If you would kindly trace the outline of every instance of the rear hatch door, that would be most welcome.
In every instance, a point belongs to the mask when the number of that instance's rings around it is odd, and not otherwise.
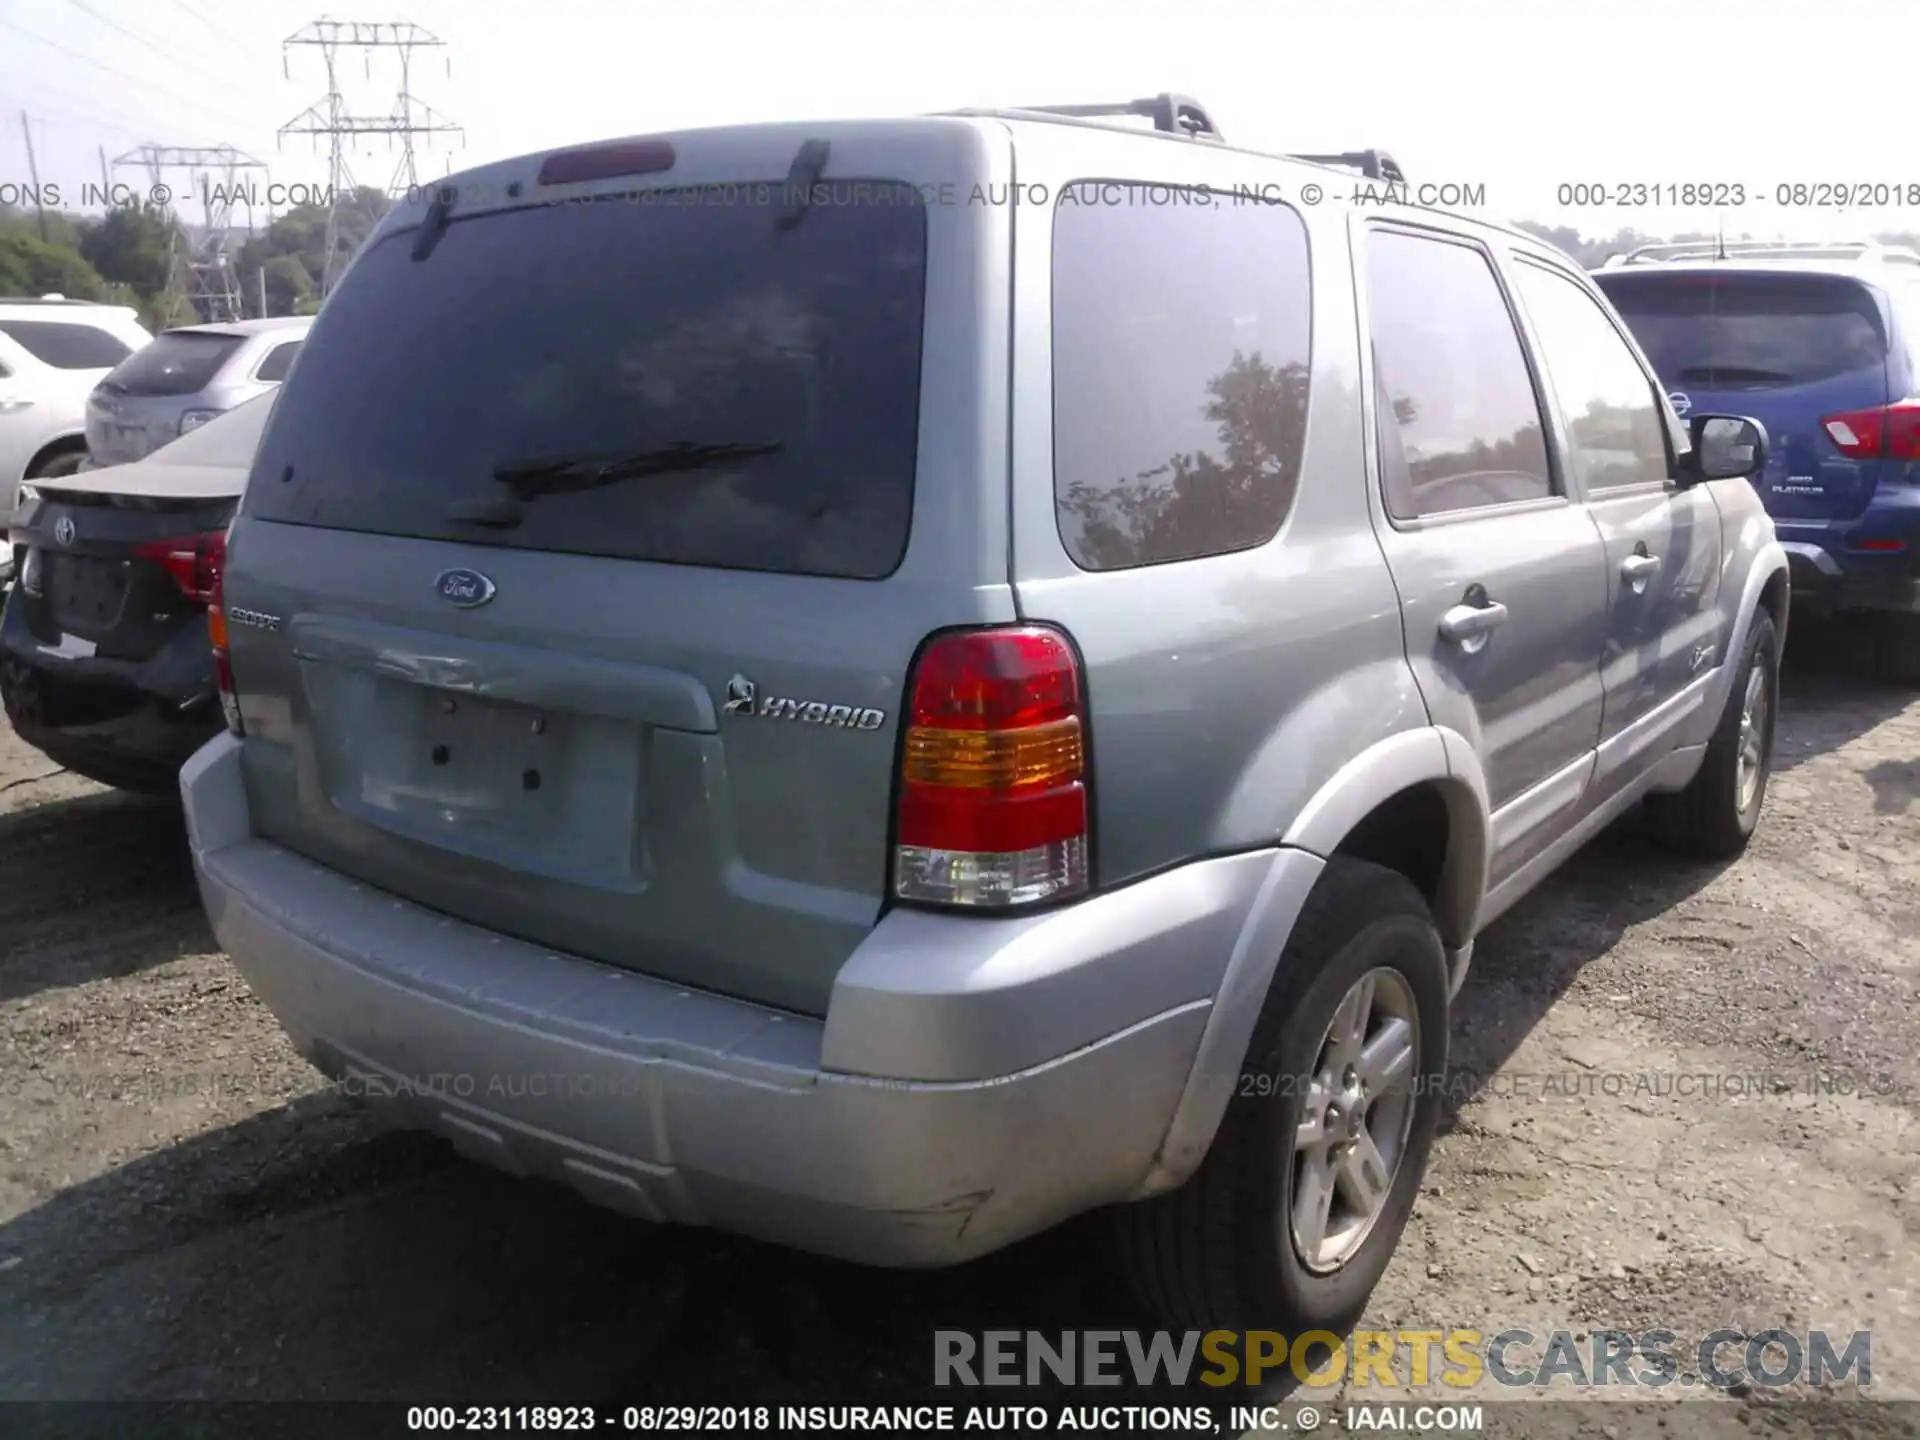
[[[927,200],[1005,178],[1005,133],[967,121],[920,121],[872,127],[777,127],[672,137],[670,174],[540,185],[538,156],[455,181],[452,214],[423,231],[418,208],[368,244],[329,300],[280,395],[229,550],[226,596],[250,798],[259,832],[336,869],[454,916],[565,951],[806,1012],[823,1011],[834,973],[882,910],[902,687],[918,645],[933,629],[1015,618],[1006,578],[1005,218],[990,207]],[[788,203],[788,172],[811,139],[829,140],[830,163],[804,208]]]
[[[1872,286],[1847,275],[1729,269],[1653,270],[1595,276],[1638,338],[1680,413],[1738,413],[1763,422],[1770,440],[1769,462],[1756,485],[1771,515],[1783,521],[1851,521],[1868,506],[1886,461],[1851,459],[1837,447],[1822,425],[1824,417],[1884,406],[1890,400],[1888,322],[1882,298]]]
[[[137,461],[180,436],[180,420],[192,397],[206,390],[245,341],[243,336],[212,329],[185,328],[166,332],[119,364],[98,383],[89,399],[86,417],[86,435],[90,458],[101,467]]]

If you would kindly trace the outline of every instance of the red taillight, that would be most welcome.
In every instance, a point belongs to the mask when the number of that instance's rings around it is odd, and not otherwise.
[[[224,572],[226,564],[227,537],[225,531],[209,537],[208,560],[210,575],[207,605],[208,627],[217,686],[223,713],[229,730],[235,737],[245,734],[230,663],[227,625],[224,610]]]
[[[224,553],[224,534],[215,533],[183,536],[141,543],[135,548],[133,557],[158,563],[166,569],[186,597],[196,603],[207,604],[214,592],[220,555]]]
[[[935,636],[915,665],[900,764],[900,808],[893,862],[893,893],[903,900],[991,909],[1062,898],[1087,892],[1087,730],[1078,663],[1064,635],[1040,625]]]
[[[662,172],[672,169],[676,158],[672,145],[664,141],[641,141],[589,147],[551,154],[541,163],[536,182],[543,186]]]
[[[1005,907],[1078,895],[1088,888],[1089,801],[1086,784],[1085,715],[1078,662],[1065,637],[1047,627],[1023,626],[940,635],[927,645],[914,669],[903,750],[895,857],[895,894],[903,900],[969,907]]]
[[[1905,542],[1899,539],[1885,538],[1864,538],[1852,542],[1853,548],[1863,551],[1887,553],[1900,552],[1906,548]]]
[[[1838,413],[1822,418],[1822,427],[1836,446],[1852,459],[1875,459],[1920,460],[1920,399],[1907,399],[1885,406]]]

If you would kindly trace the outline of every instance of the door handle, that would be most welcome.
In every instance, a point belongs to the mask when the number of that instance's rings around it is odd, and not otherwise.
[[[1491,632],[1506,620],[1508,611],[1504,604],[1489,600],[1477,605],[1464,603],[1452,607],[1443,614],[1438,625],[1439,633],[1446,639],[1457,643],[1470,654],[1484,645]]]
[[[1622,577],[1636,594],[1644,592],[1648,582],[1661,568],[1661,558],[1643,551],[1627,557],[1621,564],[1620,571]]]

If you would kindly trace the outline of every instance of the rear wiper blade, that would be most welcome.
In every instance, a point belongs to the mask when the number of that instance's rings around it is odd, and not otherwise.
[[[633,452],[586,452],[568,455],[535,456],[502,463],[494,468],[492,477],[508,489],[508,496],[458,501],[449,508],[450,517],[457,521],[507,529],[519,523],[525,503],[544,495],[588,490],[643,477],[689,471],[783,451],[785,442],[676,442]]]
[[[703,468],[730,460],[750,458],[784,450],[784,442],[729,442],[707,443],[676,441],[659,447],[625,453],[597,453],[525,458],[496,466],[492,475],[519,498],[594,488],[630,479]]]

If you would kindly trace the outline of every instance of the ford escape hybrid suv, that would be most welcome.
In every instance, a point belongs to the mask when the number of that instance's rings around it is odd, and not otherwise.
[[[227,548],[214,618],[230,724],[181,777],[201,890],[222,944],[317,1066],[381,1092],[472,1155],[648,1218],[711,1224],[868,1262],[933,1266],[985,1253],[1076,1213],[1112,1204],[1145,1287],[1175,1324],[1341,1325],[1356,1316],[1407,1220],[1438,1116],[1450,1001],[1478,932],[1603,824],[1646,796],[1675,840],[1722,858],[1743,848],[1766,792],[1788,567],[1751,485],[1765,433],[1741,417],[1673,417],[1643,356],[1585,275],[1523,235],[1428,211],[1285,203],[1307,181],[1339,193],[1345,173],[1227,147],[1191,101],[1141,103],[1157,128],[1033,111],[706,130],[523,158],[470,172],[386,218],[330,296],[269,421]]]

